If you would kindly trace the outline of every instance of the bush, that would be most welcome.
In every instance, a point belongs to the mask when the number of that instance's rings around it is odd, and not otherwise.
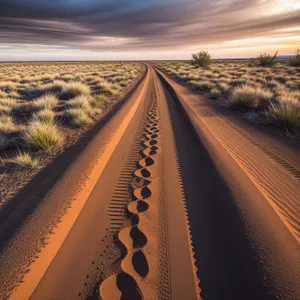
[[[209,65],[210,63],[211,65],[211,56],[208,52],[204,51],[200,51],[200,52],[192,54],[192,61],[191,61],[194,66],[199,67],[204,67]]]
[[[300,107],[289,102],[281,102],[277,103],[273,103],[271,104],[269,109],[266,114],[268,119],[269,123],[273,124],[281,128],[286,129],[299,130],[300,128]]]
[[[292,66],[300,67],[300,51],[299,48],[296,52],[296,53],[295,57],[289,59],[289,65]]]
[[[24,134],[24,140],[29,144],[35,147],[35,148],[44,150],[51,153],[59,148],[62,144],[63,140],[63,136],[56,126],[53,124],[45,123],[38,121],[33,121],[27,128]]]
[[[41,163],[40,162],[37,158],[33,158],[29,153],[19,153],[12,161],[14,165],[18,168],[23,169],[37,169],[41,167]]]
[[[257,57],[260,66],[271,66],[275,65],[277,61],[277,58],[278,50],[273,56],[269,54],[265,53],[261,54]]]

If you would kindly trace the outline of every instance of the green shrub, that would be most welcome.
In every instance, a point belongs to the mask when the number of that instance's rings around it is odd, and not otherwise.
[[[209,65],[210,63],[211,65],[211,55],[206,51],[200,51],[200,52],[192,54],[192,61],[191,61],[194,66],[199,67],[204,67]]]
[[[292,66],[300,67],[300,52],[299,48],[296,52],[296,53],[295,57],[290,58],[289,61],[289,65]]]
[[[273,56],[269,54],[265,53],[259,55],[257,58],[260,66],[271,66],[275,65],[277,61],[277,58],[278,50]]]
[[[82,95],[73,99],[68,102],[68,106],[71,108],[76,108],[84,110],[86,112],[90,112],[91,110],[90,102],[91,98],[88,96]]]

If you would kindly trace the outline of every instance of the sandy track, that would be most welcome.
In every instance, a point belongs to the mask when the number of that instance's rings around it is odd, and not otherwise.
[[[94,136],[81,153],[45,195],[41,195],[37,206],[21,224],[13,221],[10,239],[4,239],[0,260],[1,299],[176,299],[297,299],[299,295],[299,245],[297,241],[299,185],[297,163],[279,150],[271,151],[264,142],[248,134],[243,136],[245,128],[225,122],[222,116],[199,101],[189,90],[157,72],[148,64],[148,73],[120,110]],[[29,190],[27,197],[34,197],[34,190]]]

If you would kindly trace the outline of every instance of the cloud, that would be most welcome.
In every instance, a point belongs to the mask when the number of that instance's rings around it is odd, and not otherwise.
[[[0,44],[26,44],[59,45],[75,49],[102,51],[121,51],[144,50],[177,49],[208,44],[214,44],[233,40],[264,36],[270,37],[289,36],[298,33],[284,32],[277,29],[288,27],[300,27],[300,10],[294,9],[284,10],[280,5],[289,1],[273,0],[221,0],[217,1],[205,0],[101,0],[62,0],[58,1],[38,0],[0,0]],[[278,5],[278,10],[273,9],[276,5]]]

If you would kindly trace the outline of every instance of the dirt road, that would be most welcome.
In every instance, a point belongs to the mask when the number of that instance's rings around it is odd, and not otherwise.
[[[18,205],[0,220],[0,238],[1,242],[0,271],[1,299],[160,299],[300,299],[300,264],[299,236],[300,206],[299,151],[283,141],[255,132],[209,105],[205,99],[167,77],[151,65],[147,63],[147,73],[117,111],[87,135],[86,139],[72,149],[38,177],[31,186],[18,195]]]

